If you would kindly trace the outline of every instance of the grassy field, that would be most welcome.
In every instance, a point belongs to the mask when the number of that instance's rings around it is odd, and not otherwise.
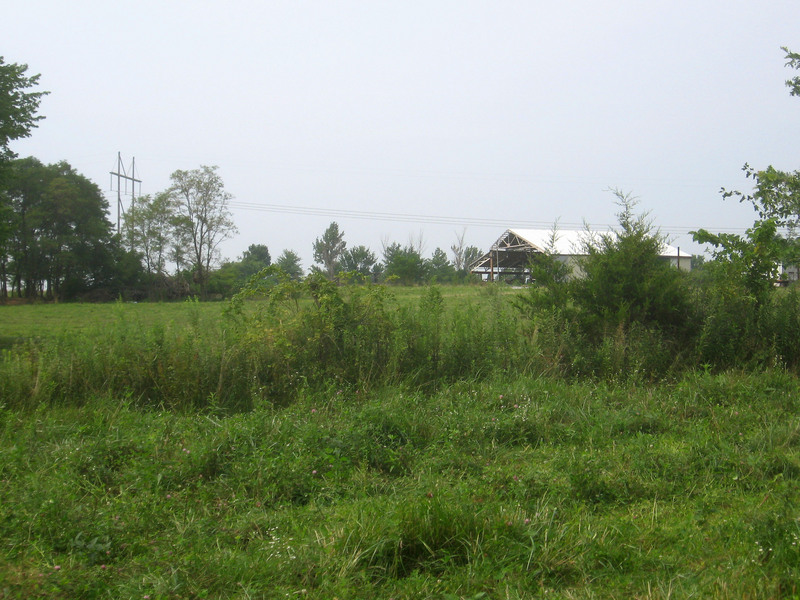
[[[191,319],[212,320],[220,318],[228,302],[178,302],[174,303],[122,303],[110,304],[80,303],[0,305],[0,348],[7,347],[18,341],[34,337],[49,337],[63,333],[89,333],[105,325],[112,325],[123,316],[149,327],[158,324],[165,325],[171,323],[186,325]],[[495,294],[509,296],[518,292],[509,286],[444,286],[440,288],[443,297],[450,307],[457,307]],[[399,303],[417,303],[426,288],[397,286],[389,289]]]
[[[298,388],[291,401],[278,403],[256,394],[244,410],[209,399],[194,407],[172,408],[125,393],[104,393],[100,383],[84,398],[53,394],[48,401],[8,404],[9,391],[0,391],[0,598],[434,598],[438,599],[595,598],[798,598],[800,572],[800,381],[779,369],[754,374],[689,372],[663,383],[576,381],[496,370],[430,388],[401,382],[366,385],[332,379],[327,384]],[[78,373],[84,354],[94,367],[119,357],[120,344],[159,341],[162,351],[201,352],[188,338],[205,335],[206,346],[222,334],[222,304],[146,305],[1,307],[0,323],[9,336],[87,339],[87,346],[57,368]],[[468,302],[494,307],[495,293],[469,289]],[[15,365],[24,350],[6,351],[0,364]],[[448,307],[466,299],[442,290]],[[172,346],[158,335],[179,337],[185,331],[188,337]],[[175,380],[190,389],[196,384],[184,373]],[[402,302],[417,303],[421,292],[413,289]],[[109,344],[102,333],[126,340]]]

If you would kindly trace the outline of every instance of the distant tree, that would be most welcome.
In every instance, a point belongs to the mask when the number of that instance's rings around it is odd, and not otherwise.
[[[323,234],[321,238],[317,238],[313,245],[314,261],[318,264],[322,265],[323,270],[329,279],[333,279],[336,275],[337,267],[346,247],[346,243],[344,240],[344,232],[340,232],[337,222],[332,222]]]
[[[14,230],[14,225],[15,217],[7,195],[4,190],[0,190],[0,298],[8,298],[9,265],[11,249],[11,241]]]
[[[277,259],[275,264],[279,267],[293,280],[300,280],[303,276],[303,271],[300,258],[298,254],[291,250],[285,249]]]
[[[396,242],[384,247],[384,276],[387,278],[394,278],[402,284],[407,285],[415,284],[424,282],[427,276],[427,267],[426,263],[420,255],[416,248],[411,245],[402,246]]]
[[[219,267],[209,273],[208,290],[209,294],[219,295],[226,297],[233,295],[243,288],[251,277],[271,265],[271,259],[267,245],[262,244],[251,244],[242,254],[238,261],[225,261]]]
[[[484,253],[477,247],[473,245],[466,248],[464,254],[464,269],[468,272],[473,263],[475,263]]]
[[[459,281],[466,281],[471,277],[470,270],[471,266],[484,254],[478,247],[471,245],[463,249],[463,265],[461,269],[457,271],[457,277]]]
[[[427,261],[427,274],[430,279],[442,283],[452,281],[456,275],[456,271],[454,267],[447,258],[447,254],[442,249],[437,247],[434,252],[430,260]]]
[[[345,249],[342,253],[339,265],[339,271],[354,272],[368,278],[372,277],[374,268],[377,263],[377,257],[365,245],[360,245],[349,249]]]
[[[176,217],[176,208],[169,193],[163,192],[153,196],[147,195],[139,197],[125,214],[123,231],[126,246],[141,254],[144,268],[149,276],[154,279],[164,278],[167,273],[166,265],[170,250],[175,238],[174,225]]]
[[[462,234],[457,234],[456,241],[450,248],[453,255],[453,259],[452,263],[455,270],[457,272],[463,271],[465,267],[465,258],[464,254],[466,249],[465,242],[465,237],[466,231],[462,231]]]
[[[172,232],[173,236],[170,242],[168,253],[169,260],[174,263],[174,271],[177,273],[182,273],[186,274],[191,268],[191,238],[186,227],[178,226],[182,218],[176,215]],[[188,272],[188,277],[191,281],[191,272]]]
[[[80,294],[129,279],[115,270],[115,262],[124,263],[124,269],[130,269],[129,256],[120,248],[107,216],[108,204],[99,188],[65,162],[45,166],[33,157],[12,162],[7,191],[15,231],[9,245],[9,274],[13,288],[19,296],[33,297],[38,296],[60,300],[74,298]]]
[[[246,279],[265,268],[271,265],[271,257],[267,246],[263,244],[251,244],[243,253],[240,260],[242,277]]]
[[[217,268],[210,271],[208,280],[207,289],[209,296],[216,295],[224,297],[229,297],[238,292],[247,280],[243,275],[241,262],[235,262],[225,261]]]
[[[224,184],[217,171],[217,167],[202,166],[198,169],[188,171],[178,170],[171,174],[172,185],[169,192],[176,205],[178,215],[175,221],[179,240],[188,242],[188,258],[194,271],[194,278],[200,289],[200,296],[205,299],[208,276],[211,267],[219,258],[218,246],[237,232],[228,205],[232,197],[224,188]]]
[[[381,262],[377,262],[372,266],[370,277],[373,282],[377,282],[382,280],[384,276],[384,266]]]

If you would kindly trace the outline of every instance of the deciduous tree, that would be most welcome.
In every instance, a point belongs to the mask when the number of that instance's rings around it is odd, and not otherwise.
[[[377,256],[364,245],[360,245],[349,249],[344,250],[341,257],[339,267],[341,271],[358,273],[366,278],[372,277],[377,260]]]
[[[0,165],[16,157],[9,147],[11,141],[29,136],[36,123],[45,117],[36,114],[43,96],[50,92],[44,91],[29,91],[38,85],[40,75],[26,76],[28,66],[24,64],[8,63],[0,55]]]
[[[265,268],[271,265],[271,258],[268,247],[263,244],[251,244],[242,254],[240,263],[241,269],[242,283],[251,276]]]
[[[171,175],[172,185],[169,191],[172,198],[176,204],[178,217],[175,222],[179,238],[186,240],[189,245],[188,259],[194,271],[194,278],[200,289],[201,297],[205,298],[208,275],[211,267],[219,258],[219,245],[238,231],[227,206],[233,195],[225,191],[223,182],[215,166],[202,166],[191,171],[177,170]]]
[[[8,260],[11,240],[14,232],[13,219],[13,210],[10,204],[10,197],[6,194],[11,160],[17,156],[10,148],[10,143],[15,140],[28,137],[38,121],[45,117],[36,114],[42,98],[48,91],[30,91],[38,85],[39,75],[30,76],[26,74],[28,68],[25,64],[7,63],[0,55],[0,296],[7,297]]]
[[[427,272],[426,263],[414,246],[410,244],[403,246],[396,242],[384,247],[384,272],[386,277],[396,279],[402,284],[407,285],[421,283],[426,280]]]
[[[778,227],[788,227],[791,231],[800,228],[800,171],[783,171],[770,166],[763,170],[755,170],[749,164],[745,164],[743,170],[747,178],[754,181],[754,189],[752,193],[744,193],[734,190],[723,190],[723,198],[736,198],[741,202],[752,203],[762,220],[773,219]],[[784,47],[786,54],[786,66],[800,71],[800,54],[791,52]],[[786,85],[790,88],[790,94],[794,96],[800,96],[800,76],[796,76],[786,81]]]
[[[734,198],[752,204],[759,216],[744,237],[733,234],[714,234],[702,229],[693,233],[696,242],[713,244],[715,261],[722,264],[726,273],[735,279],[755,299],[757,307],[763,305],[772,288],[781,262],[796,262],[800,257],[796,230],[800,229],[800,171],[783,171],[770,166],[759,172],[746,163],[743,168],[746,178],[754,180],[754,188],[751,193],[722,189],[723,198]],[[784,47],[786,66],[800,71],[800,55]],[[791,96],[800,96],[800,75],[785,81]],[[780,236],[778,228],[788,228],[788,236]]]
[[[145,269],[147,274],[155,278],[165,277],[167,270],[166,265],[171,245],[174,240],[175,205],[169,193],[163,192],[153,196],[147,195],[139,197],[125,215],[125,221],[124,232],[126,245],[141,254]]]
[[[35,158],[13,161],[9,181],[8,192],[15,232],[10,244],[10,272],[12,287],[18,295],[30,297],[41,296],[54,299],[69,299],[120,280],[115,270],[117,261],[124,264],[125,270],[130,267],[129,257],[120,249],[107,215],[108,204],[99,188],[65,162],[45,166]]]
[[[346,247],[346,243],[344,240],[344,232],[340,231],[338,223],[332,222],[323,234],[321,238],[317,238],[313,245],[314,261],[322,266],[324,271],[329,279],[333,279],[336,274],[340,259]]]

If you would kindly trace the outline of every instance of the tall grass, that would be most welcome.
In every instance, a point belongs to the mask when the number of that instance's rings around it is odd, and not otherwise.
[[[486,381],[463,380],[428,394],[414,388],[333,389],[302,394],[285,407],[263,404],[239,414],[142,410],[130,400],[91,398],[80,407],[53,406],[32,411],[0,409],[0,588],[6,597],[224,598],[228,597],[399,598],[655,597],[792,598],[800,576],[797,495],[800,490],[800,388],[795,378],[779,371],[756,375],[695,373],[669,385],[567,383],[551,378],[508,376]]]
[[[80,404],[95,396],[127,397],[139,405],[186,409],[219,405],[232,410],[250,409],[257,402],[287,403],[304,390],[336,387],[365,388],[394,382],[433,388],[466,376],[479,376],[525,368],[527,348],[510,305],[497,295],[487,296],[481,301],[456,308],[445,306],[440,289],[428,287],[415,304],[395,299],[388,288],[377,286],[340,288],[318,278],[299,291],[276,292],[268,302],[235,303],[234,309],[214,320],[195,303],[185,303],[182,321],[149,323],[123,305],[116,306],[114,319],[98,328],[31,340],[4,353],[0,366],[0,381],[5,405],[34,407],[40,404]]]
[[[492,285],[473,295],[471,302],[448,299],[439,287],[418,288],[414,299],[405,292],[399,300],[390,288],[372,285],[339,287],[323,279],[311,277],[304,283],[286,281],[270,287],[266,299],[237,298],[227,311],[208,312],[207,306],[188,301],[171,319],[153,320],[139,308],[118,303],[96,327],[28,339],[3,352],[0,368],[1,401],[8,406],[34,408],[41,403],[78,405],[93,397],[116,396],[143,406],[186,409],[215,407],[233,411],[247,410],[262,402],[285,404],[303,393],[336,388],[369,389],[390,384],[408,385],[432,391],[464,378],[480,379],[502,375],[532,374],[600,380],[652,382],[676,377],[693,368],[716,370],[746,366],[795,370],[800,363],[800,297],[795,291],[779,294],[756,314],[746,299],[721,293],[703,295],[705,309],[698,330],[689,338],[677,339],[656,327],[635,322],[607,329],[601,337],[589,331],[574,310],[555,307],[531,312]]]

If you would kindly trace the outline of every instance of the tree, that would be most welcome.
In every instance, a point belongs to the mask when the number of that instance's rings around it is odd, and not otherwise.
[[[442,249],[437,247],[432,256],[427,262],[427,274],[431,279],[441,283],[450,281],[454,278],[456,271],[454,267],[447,258],[447,254]]]
[[[112,233],[112,226],[107,217],[108,205],[103,194],[95,184],[79,174],[66,161],[46,166],[34,158],[12,161],[7,192],[10,204],[14,233],[7,247],[6,260],[13,290],[20,296],[33,297],[39,296],[54,299],[70,299],[86,292],[127,282],[137,277],[136,269],[131,269],[131,256],[119,247],[119,240]],[[124,277],[117,267],[129,271]]]
[[[734,234],[713,234],[703,229],[692,233],[695,242],[711,244],[715,248],[713,255],[716,262],[724,265],[725,276],[731,281],[738,282],[753,299],[757,308],[764,305],[773,287],[773,282],[777,277],[780,264],[787,253],[789,242],[778,235],[776,221],[773,219],[757,220],[753,226],[747,230],[745,237]]]
[[[473,245],[467,246],[459,249],[458,256],[455,252],[459,246],[455,245],[450,247],[454,254],[455,279],[460,282],[464,282],[468,280],[470,276],[470,268],[474,262],[478,260],[484,253],[479,248]],[[455,260],[458,259],[460,266],[455,267]]]
[[[515,299],[515,306],[528,316],[533,316],[540,312],[545,312],[557,310],[565,313],[569,304],[570,285],[569,281],[572,269],[568,264],[559,259],[556,247],[559,237],[557,221],[552,227],[549,238],[543,252],[539,252],[530,256],[528,267],[530,272],[531,282],[526,291]]]
[[[354,272],[359,274],[366,278],[372,277],[374,269],[377,262],[377,257],[365,245],[360,245],[343,251],[339,264],[339,270],[347,272]]]
[[[786,54],[786,64],[784,65],[796,70],[800,70],[800,53],[791,52],[786,46],[781,48]],[[786,86],[790,88],[790,95],[795,96],[800,96],[800,76],[796,76],[786,81]]]
[[[189,243],[188,258],[193,269],[195,281],[199,285],[201,298],[206,298],[206,286],[210,269],[219,257],[218,247],[223,241],[233,236],[237,231],[227,204],[233,196],[224,190],[223,182],[217,171],[217,166],[202,166],[198,169],[189,171],[177,170],[171,175],[172,185],[169,192],[176,205],[177,217],[175,221],[178,237]]]
[[[462,234],[457,234],[456,241],[450,248],[453,255],[453,264],[455,271],[460,272],[465,269],[465,258],[464,253],[466,248],[465,243],[465,237],[466,231],[462,231]]]
[[[167,274],[166,264],[169,254],[170,248],[174,241],[174,224],[176,216],[175,205],[169,193],[163,192],[153,196],[147,195],[139,197],[124,216],[124,228],[123,232],[126,237],[125,243],[129,247],[140,253],[147,273],[152,279],[163,279]]]
[[[44,91],[33,92],[28,90],[38,85],[40,75],[27,76],[26,72],[28,68],[26,64],[6,63],[0,55],[0,163],[9,161],[16,157],[9,147],[11,141],[29,136],[32,129],[36,127],[36,123],[45,117],[36,114],[43,96],[50,92]]]
[[[267,246],[263,244],[252,244],[242,253],[240,264],[242,279],[246,280],[254,274],[271,265],[271,257]]]
[[[464,251],[464,264],[463,268],[465,273],[468,273],[470,268],[484,253],[477,247],[472,245],[467,247]]]
[[[277,259],[275,264],[279,267],[293,280],[297,280],[301,279],[303,275],[303,271],[300,258],[298,254],[291,250],[285,249]]]
[[[236,293],[244,287],[250,278],[271,265],[271,257],[267,246],[262,244],[252,244],[241,254],[239,261],[225,261],[215,270],[209,272],[208,290],[209,294],[223,296],[230,296]]]
[[[346,243],[343,238],[345,233],[340,231],[337,222],[332,222],[323,234],[322,238],[317,238],[313,245],[314,261],[322,266],[324,271],[329,279],[333,279],[336,275],[336,271],[339,265],[340,259],[346,247]]]
[[[692,233],[696,242],[712,244],[715,248],[714,257],[716,262],[723,263],[726,273],[736,279],[755,300],[758,307],[763,305],[772,289],[780,262],[796,262],[800,256],[796,235],[800,225],[800,171],[782,171],[770,166],[763,170],[757,171],[745,163],[743,170],[747,178],[754,181],[754,190],[750,193],[722,189],[723,198],[736,198],[741,202],[751,203],[759,216],[752,228],[747,230],[745,237],[732,234],[714,234],[702,229]],[[794,53],[783,47],[786,57],[786,66],[800,71],[800,54]],[[800,96],[800,75],[785,81],[791,96]],[[778,235],[778,228],[788,228],[788,238]]]
[[[210,272],[207,285],[207,289],[208,297],[230,297],[239,292],[247,280],[242,273],[242,262],[234,262],[224,261],[220,266]]]
[[[45,117],[36,115],[42,97],[49,93],[45,91],[34,92],[29,90],[38,85],[40,75],[26,76],[27,64],[6,63],[0,55],[0,296],[6,297],[7,289],[9,245],[14,231],[13,222],[13,211],[6,190],[11,162],[17,156],[10,148],[10,141],[28,137],[38,121]]]
[[[384,247],[384,273],[387,278],[392,278],[398,280],[400,284],[408,285],[425,282],[427,274],[426,264],[415,247],[411,244],[403,246],[395,242]]]
[[[800,171],[782,171],[770,166],[763,170],[759,171],[754,170],[748,163],[743,166],[746,177],[754,181],[754,192],[746,194],[735,190],[731,191],[722,188],[723,198],[735,197],[741,202],[748,202],[752,204],[762,220],[773,219],[778,227],[786,227],[792,230],[800,229]],[[800,70],[800,54],[791,52],[785,47],[781,49],[786,53],[786,65],[796,70]],[[786,81],[786,85],[790,88],[790,96],[800,96],[800,75]]]

